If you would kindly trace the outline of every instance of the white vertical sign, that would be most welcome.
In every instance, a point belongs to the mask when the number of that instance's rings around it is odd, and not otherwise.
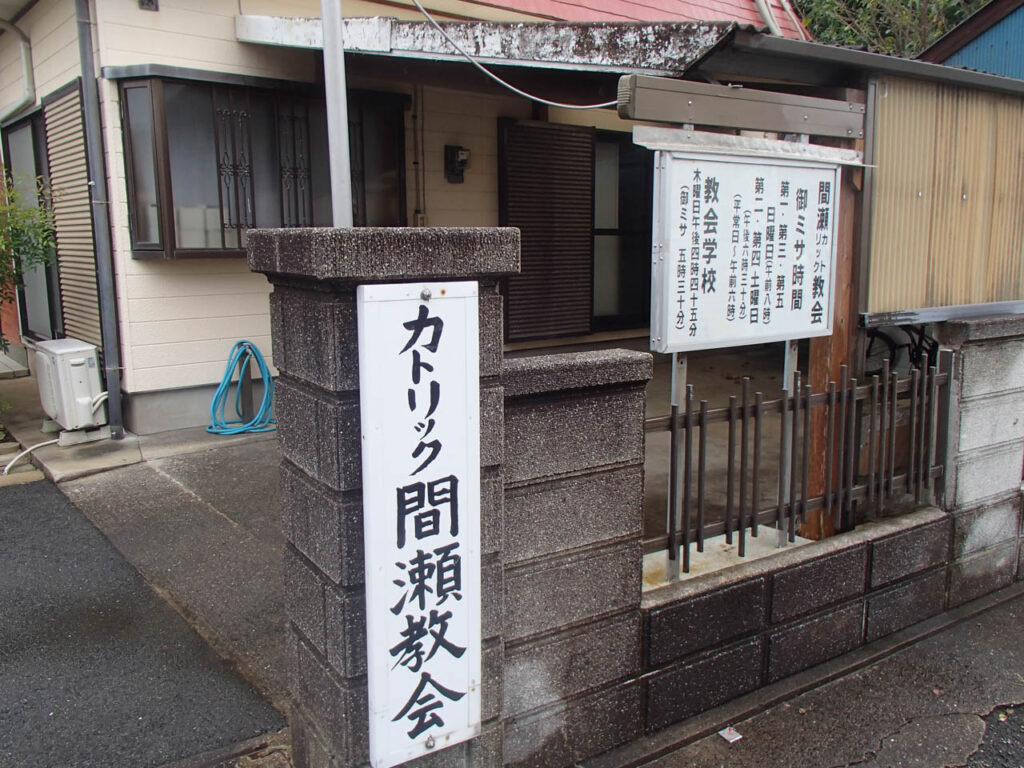
[[[655,179],[655,256],[652,274],[651,348],[660,352],[678,352],[826,335],[832,331],[834,285],[833,281],[840,174],[838,165],[816,161],[658,151]]]
[[[476,736],[480,731],[480,689],[481,673],[478,286],[476,282],[362,285],[357,292],[367,624],[370,759],[373,768],[386,768]]]

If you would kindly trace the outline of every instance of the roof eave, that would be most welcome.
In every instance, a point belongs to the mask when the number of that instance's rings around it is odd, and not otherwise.
[[[446,22],[440,26],[465,50],[483,64],[631,74],[679,75],[717,47],[737,29],[736,22],[588,23],[554,22]],[[466,60],[428,23],[377,17],[344,19],[343,26],[345,52],[436,61],[462,61]],[[319,18],[290,18],[259,16],[236,16],[236,39],[247,43],[316,49],[323,48],[322,26]]]

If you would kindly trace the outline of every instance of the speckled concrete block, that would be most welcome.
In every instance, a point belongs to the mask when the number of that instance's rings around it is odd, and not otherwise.
[[[303,635],[323,654],[326,641],[324,592],[325,586],[318,573],[292,546],[286,546],[284,552],[284,587],[288,598],[285,602],[286,614]]]
[[[769,637],[769,655],[768,682],[775,681],[818,664],[852,650],[863,643],[864,629],[864,605],[862,601],[856,601],[792,625],[780,628],[772,632]]]
[[[641,735],[642,714],[640,682],[634,680],[580,699],[557,704],[545,710],[508,721],[505,728],[505,765],[516,768],[561,767],[574,765],[588,757],[604,752]]]
[[[506,715],[515,715],[565,699],[605,683],[638,676],[640,669],[640,653],[639,612],[631,611],[589,625],[582,631],[572,630],[506,650],[504,708]]]
[[[639,540],[632,540],[598,549],[556,557],[507,569],[505,573],[505,638],[509,641],[548,631],[564,625],[639,606],[641,586],[641,554]]]
[[[1024,443],[1013,442],[994,445],[964,453],[957,453],[955,473],[956,480],[954,502],[957,508],[975,506],[988,501],[996,501],[1014,494],[1020,489],[1022,465],[1024,461]]]
[[[496,384],[480,386],[480,466],[487,467],[502,465],[505,447],[504,438],[504,403],[502,387]]]
[[[345,493],[333,492],[314,481],[286,459],[281,465],[281,499],[285,536],[296,548],[334,582],[346,586],[361,585],[364,581],[362,504],[359,493]]]
[[[757,578],[752,580],[685,599],[679,602],[650,610],[647,615],[647,669],[654,668],[697,652],[760,631],[764,625],[766,578]]]
[[[989,445],[1014,441],[1024,443],[1024,390],[1017,390],[973,400],[965,400],[961,405],[959,447],[959,451],[969,451]]]
[[[861,595],[865,590],[867,549],[865,545],[859,544],[838,553],[816,559],[803,565],[774,574],[771,619],[773,623],[781,622],[839,602],[847,598]]]
[[[959,562],[953,563],[949,568],[948,604],[951,608],[1009,585],[1015,578],[1018,565],[1018,549],[1016,541],[1012,541],[973,555]]]
[[[965,399],[1018,389],[1024,378],[1024,346],[1019,339],[1004,339],[971,344],[964,350],[962,396]]]
[[[275,411],[277,416],[279,444],[285,457],[306,473],[330,488],[337,490],[349,490],[361,487],[361,454],[358,400],[354,398],[336,399],[316,394],[282,375],[277,382]]]
[[[325,591],[325,623],[328,639],[326,654],[328,663],[339,676],[347,678],[366,674],[366,628],[365,591],[360,587],[348,589],[328,587]]]
[[[931,524],[874,541],[871,548],[871,569],[870,584],[872,588],[877,588],[935,566],[945,564],[949,557],[950,519]]]
[[[513,563],[625,536],[639,536],[642,532],[643,467],[635,466],[561,478],[550,481],[509,488],[505,498],[506,562]]]
[[[720,650],[695,660],[678,664],[646,677],[646,722],[649,731],[657,730],[690,717],[755,689],[761,684],[763,642],[762,638],[755,638]]]
[[[505,363],[503,380],[507,396],[514,397],[533,394],[648,381],[653,376],[653,358],[650,354],[621,349],[611,349],[577,353],[549,354],[509,359]]]
[[[480,286],[479,307],[479,321],[480,343],[479,353],[480,375],[484,377],[498,376],[502,373],[503,359],[503,297],[499,294],[496,283],[482,281]]]
[[[974,553],[1012,540],[1018,537],[1021,502],[1019,496],[979,508],[954,513],[953,560],[960,560]]]
[[[615,391],[603,390],[573,398],[529,397],[509,399],[506,406],[505,429],[506,451],[505,478],[510,483],[589,470],[598,467],[627,462],[642,463],[644,442],[643,419],[645,401],[642,386]]]
[[[520,267],[519,230],[512,228],[303,228],[249,231],[247,243],[249,269],[267,274],[310,278],[321,281],[373,282],[448,279],[470,279],[483,275],[497,276],[517,273]]]
[[[355,299],[354,294],[344,296],[277,285],[271,297],[271,309],[273,320],[274,361],[278,368],[299,379],[332,392],[358,389],[358,359],[356,337]]]
[[[913,578],[894,587],[869,595],[867,599],[866,641],[871,642],[938,614],[945,608],[946,569],[941,567]]]
[[[304,642],[299,643],[299,685],[296,693],[309,723],[327,739],[327,745],[340,765],[356,765],[368,761],[368,716],[365,681],[358,680],[347,682],[338,677],[320,656]]]

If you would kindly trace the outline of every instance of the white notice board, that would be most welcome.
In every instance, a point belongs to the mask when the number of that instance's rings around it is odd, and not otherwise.
[[[651,349],[660,352],[679,352],[827,335],[832,332],[835,250],[840,174],[839,165],[815,161],[663,151],[656,152],[652,282]]]
[[[481,670],[478,289],[477,282],[359,285],[357,296],[366,594],[370,757],[373,768],[386,768],[479,735]]]

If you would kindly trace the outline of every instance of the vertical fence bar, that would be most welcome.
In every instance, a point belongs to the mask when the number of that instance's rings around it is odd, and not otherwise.
[[[856,444],[855,440],[857,431],[857,401],[856,394],[857,380],[851,377],[848,381],[849,392],[848,399],[848,415],[847,436],[845,492],[845,504],[842,511],[845,517],[844,526],[852,526],[854,501],[852,491],[854,483],[856,458]]]
[[[931,477],[931,471],[935,461],[937,419],[938,415],[938,371],[936,366],[931,366],[930,371],[929,394],[929,418],[927,436],[927,448],[925,454],[925,484],[930,504],[935,502]]]
[[[804,386],[803,418],[803,438],[801,484],[802,493],[801,508],[801,523],[807,523],[809,489],[809,465],[810,457],[809,453],[811,429],[811,400],[812,388],[809,384]]]
[[[889,498],[895,495],[895,447],[898,393],[897,393],[898,374],[894,371],[890,373],[890,390],[891,394],[889,419],[888,452],[887,484],[888,488]]]
[[[943,467],[941,478],[937,478],[933,487],[937,505],[942,507],[945,503],[946,485],[949,469],[947,464],[948,458],[949,419],[952,402],[952,382],[954,363],[954,353],[948,349],[939,350],[938,361],[938,372],[946,377],[941,396],[936,397],[936,417],[935,428],[936,450],[942,454],[941,463]]]
[[[677,580],[679,576],[679,543],[676,535],[678,530],[680,511],[679,453],[680,447],[679,432],[679,406],[674,403],[671,407],[670,465],[668,494],[669,508],[668,520],[666,577],[669,581]]]
[[[837,530],[841,527],[845,485],[844,486],[846,454],[846,432],[848,419],[847,414],[848,407],[847,386],[847,366],[843,365],[840,369],[839,394],[838,433],[837,439],[838,453],[836,465],[836,526]]]
[[[737,528],[739,536],[739,556],[744,557],[746,553],[746,530],[747,494],[749,421],[748,416],[750,378],[744,376],[742,386],[741,434],[740,456],[739,501]]]
[[[785,543],[785,508],[786,484],[784,480],[785,474],[788,470],[786,458],[787,454],[787,434],[786,425],[788,421],[788,398],[784,396],[781,401],[780,418],[780,442],[778,468],[777,509],[776,517],[777,537],[777,546],[782,547]]]
[[[825,462],[824,517],[833,517],[833,508],[839,509],[834,505],[833,494],[833,468],[835,457],[835,426],[837,395],[835,381],[830,381],[828,387],[828,396],[826,404],[826,451]],[[834,528],[838,528],[837,520],[833,519]]]
[[[762,437],[762,423],[764,415],[763,408],[763,393],[759,391],[755,393],[754,438],[753,469],[752,512],[751,534],[756,537],[758,533],[758,519],[760,508],[760,461]]]
[[[698,470],[697,513],[697,546],[699,553],[704,551],[705,500],[706,449],[706,438],[708,407],[708,400],[700,400],[699,425]]]
[[[888,410],[891,406],[890,397],[889,360],[884,360],[881,380],[882,388],[881,405],[879,417],[879,454],[878,495],[876,501],[876,515],[881,515],[884,502],[888,497],[886,489],[888,434]]]
[[[921,371],[915,368],[910,370],[910,442],[906,457],[906,491],[907,495],[913,495],[913,490],[916,480],[918,465],[918,392],[920,388]]]
[[[801,379],[799,371],[795,371],[793,378],[793,386],[791,391],[792,401],[792,420],[790,445],[791,449],[790,462],[790,479],[789,483],[790,493],[788,515],[788,540],[791,542],[795,541],[795,521],[797,510],[797,497],[798,493],[797,482],[798,460],[799,456],[798,451],[799,447],[798,438],[800,419],[800,401]]]
[[[920,424],[918,447],[919,454],[917,475],[918,479],[915,496],[915,500],[919,505],[923,497],[924,490],[929,481],[928,472],[928,442],[927,431],[928,427],[930,370],[926,368],[922,370],[920,400],[921,405],[919,418]]]
[[[682,485],[683,499],[683,572],[689,574],[690,566],[691,520],[691,507],[690,503],[692,471],[692,423],[693,384],[687,384],[685,396],[684,475],[684,480]]]
[[[876,493],[875,483],[876,471],[876,460],[877,456],[876,445],[878,434],[876,427],[876,419],[878,415],[879,379],[878,375],[872,375],[868,425],[868,471],[867,494],[865,506],[869,510],[875,509]],[[869,517],[875,517],[873,513],[869,511]]]
[[[730,396],[729,402],[728,451],[727,480],[727,490],[725,520],[725,528],[726,542],[732,545],[734,502],[735,480],[735,454],[736,420],[736,396]]]

